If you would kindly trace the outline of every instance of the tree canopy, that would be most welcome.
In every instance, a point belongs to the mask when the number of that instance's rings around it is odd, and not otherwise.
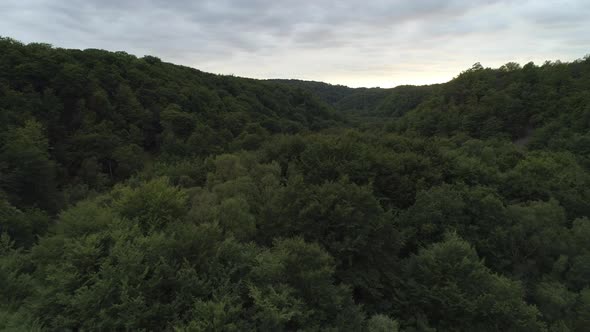
[[[542,65],[509,63],[495,70],[476,64],[449,82],[433,86],[359,89],[295,80],[258,80],[210,74],[165,62],[153,56],[138,57],[122,52],[62,49],[39,43],[24,44],[9,38],[0,38],[0,330],[17,331],[139,330],[150,331],[585,331],[590,322],[590,57],[569,63],[549,62]]]

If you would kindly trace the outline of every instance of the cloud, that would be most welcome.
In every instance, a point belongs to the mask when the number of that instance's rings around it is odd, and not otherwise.
[[[430,83],[447,80],[477,61],[490,66],[497,66],[509,61],[541,61],[548,58],[570,60],[587,54],[590,3],[584,0],[538,1],[489,0],[485,1],[393,0],[386,1],[318,0],[203,0],[199,1],[179,0],[3,0],[0,4],[0,33],[27,42],[39,41],[70,48],[100,48],[126,51],[137,55],[152,54],[170,61],[192,66],[208,71],[261,78],[276,77],[292,77],[328,81],[356,86],[367,85],[389,86],[407,83]]]

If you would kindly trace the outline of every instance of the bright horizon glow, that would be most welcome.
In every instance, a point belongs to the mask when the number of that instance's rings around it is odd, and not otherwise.
[[[517,1],[513,0],[452,0],[448,1],[426,0],[407,1],[397,0],[352,1],[272,0],[201,0],[144,0],[140,1],[122,0],[5,0],[0,3],[0,34],[25,42],[46,42],[58,47],[82,49],[97,48],[113,51],[121,50],[139,56],[154,55],[167,62],[189,66],[207,72],[261,79],[277,78],[310,80],[356,87],[378,87],[387,88],[405,84],[420,85],[447,82],[476,62],[495,69],[508,62],[543,64],[545,60],[570,62],[590,54],[590,1],[580,0]]]
[[[185,65],[207,72],[223,75],[233,75],[241,77],[265,80],[268,79],[293,79],[298,80],[322,82],[334,85],[342,85],[353,88],[391,88],[402,85],[428,85],[445,83],[455,78],[462,72],[468,69],[477,62],[481,63],[483,67],[488,68],[496,69],[509,62],[515,62],[521,65],[532,62],[539,66],[548,61],[553,61],[571,62],[583,58],[584,54],[579,56],[568,58],[543,58],[523,57],[518,59],[512,58],[501,59],[490,63],[484,63],[476,58],[471,61],[467,61],[463,63],[452,63],[446,68],[441,68],[437,71],[430,72],[426,71],[418,71],[410,72],[407,77],[396,79],[394,74],[391,78],[387,77],[383,78],[379,77],[375,78],[361,75],[359,75],[354,78],[346,73],[342,73],[342,75],[332,75],[321,77],[312,75],[310,76],[284,76],[280,75],[272,76],[265,76],[264,73],[251,72],[249,76],[238,73],[230,72],[220,72],[215,68],[199,68],[194,65],[186,64]],[[393,69],[389,71],[394,73]]]

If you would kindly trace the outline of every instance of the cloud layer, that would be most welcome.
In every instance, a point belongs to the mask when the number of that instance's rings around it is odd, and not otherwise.
[[[121,50],[141,56],[147,54],[156,55],[167,61],[189,65],[205,71],[259,78],[295,78],[319,80],[354,86],[393,86],[401,84],[422,84],[446,81],[475,62],[480,62],[486,66],[498,66],[509,61],[525,62],[552,59],[572,60],[590,53],[590,0],[541,1],[483,0],[479,1],[453,0],[448,1],[426,0],[353,1],[349,0],[213,0],[3,0],[0,4],[0,34],[27,42],[47,42],[61,47]]]

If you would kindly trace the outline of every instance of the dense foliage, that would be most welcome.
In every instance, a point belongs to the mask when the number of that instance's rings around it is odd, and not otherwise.
[[[208,74],[148,57],[139,58],[120,52],[65,50],[42,44],[25,44],[0,38],[0,330],[297,331],[585,331],[590,322],[590,59],[521,66],[512,63],[495,70],[476,65],[445,85],[362,90],[298,81],[260,81]]]

